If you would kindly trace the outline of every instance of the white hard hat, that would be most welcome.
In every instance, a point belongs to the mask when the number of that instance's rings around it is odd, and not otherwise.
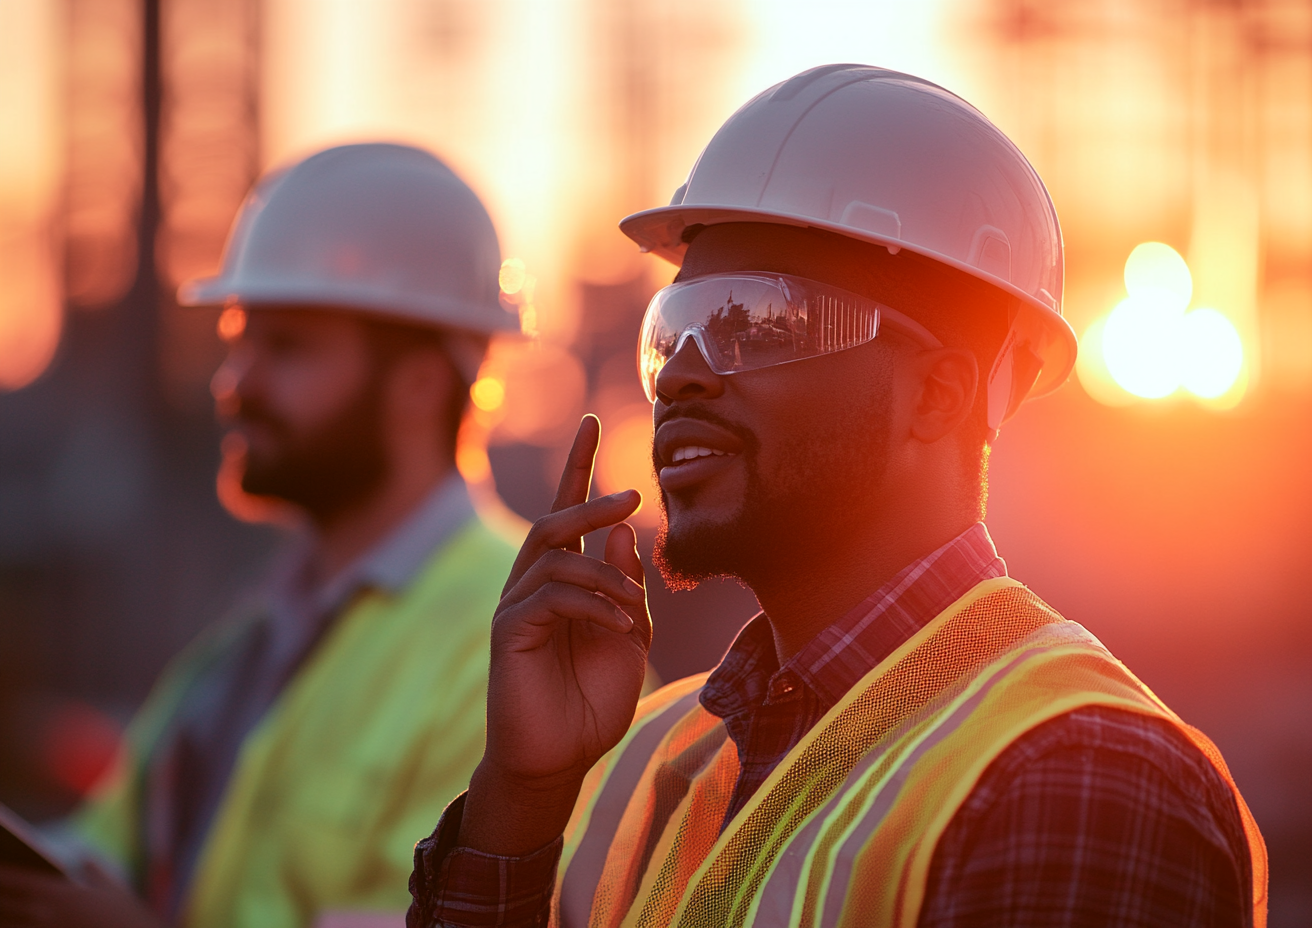
[[[907,74],[862,65],[840,64],[810,69],[761,93],[732,115],[711,140],[669,206],[637,213],[621,221],[621,229],[642,247],[680,265],[687,246],[684,235],[689,227],[736,222],[761,222],[817,228],[886,247],[893,255],[903,248],[965,272],[1018,297],[1021,306],[989,376],[989,425],[996,429],[1028,395],[1042,395],[1064,384],[1074,366],[1077,342],[1072,328],[1061,316],[1063,246],[1055,208],[1040,178],[1019,149],[979,111],[939,86]]]
[[[262,179],[243,204],[227,241],[221,274],[184,283],[177,296],[182,305],[246,304],[295,304],[337,307],[480,334],[520,330],[518,318],[499,303],[500,250],[491,220],[475,193],[434,155],[421,149],[397,144],[370,143],[329,148]]]

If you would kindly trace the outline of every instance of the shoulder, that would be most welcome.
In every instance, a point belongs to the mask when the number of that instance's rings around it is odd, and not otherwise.
[[[422,600],[436,599],[450,603],[472,594],[482,607],[490,596],[495,604],[519,550],[506,534],[476,515],[471,518],[430,554],[426,563],[410,586],[407,596]]]
[[[1218,840],[1224,839],[1215,819],[1232,819],[1240,834],[1239,815],[1231,788],[1201,750],[1172,721],[1116,708],[1087,706],[1051,719],[1021,736],[992,762],[961,809],[963,813],[983,812],[1023,781],[1046,792],[1070,787],[1095,792],[1105,801],[1136,807],[1149,805],[1194,821]],[[1078,776],[1080,783],[1064,784],[1066,775]]]
[[[1073,912],[1103,913],[1119,924],[1240,924],[1252,908],[1252,866],[1240,811],[1230,785],[1189,737],[1172,721],[1122,709],[1092,706],[1080,708],[1045,722],[1020,737],[992,761],[953,818],[935,849],[921,926],[974,925],[985,913],[1002,914],[1010,925],[1060,923]]]

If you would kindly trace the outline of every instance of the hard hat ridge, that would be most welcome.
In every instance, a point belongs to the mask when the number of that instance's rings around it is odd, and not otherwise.
[[[893,255],[905,249],[964,272],[1017,298],[1016,333],[990,376],[990,423],[996,428],[1027,395],[1047,393],[1065,381],[1074,365],[1075,336],[1060,314],[1063,268],[1061,235],[1054,206],[1036,172],[1016,146],[973,106],[936,84],[908,74],[864,65],[838,64],[810,69],[760,93],[732,115],[709,142],[670,205],[627,216],[620,227],[643,248],[681,265],[691,228],[731,222],[761,222],[816,228],[885,247]],[[1023,371],[1011,371],[1024,356],[1021,346],[1040,361],[1037,368],[1026,359]]]
[[[219,276],[186,282],[179,292],[179,303],[208,306],[236,300],[248,305],[292,304],[340,307],[413,322],[485,334],[519,329],[518,320],[499,303],[500,250],[490,217],[474,192],[444,163],[424,149],[391,143],[364,143],[325,149],[287,168],[266,175],[244,203],[229,238]]]

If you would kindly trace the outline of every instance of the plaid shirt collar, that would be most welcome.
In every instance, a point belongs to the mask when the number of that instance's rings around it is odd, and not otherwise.
[[[1007,575],[1005,563],[999,556],[982,521],[906,568],[830,627],[825,629],[780,668],[769,618],[761,612],[745,626],[704,686],[699,700],[705,709],[723,719],[777,702],[796,699],[799,686],[808,689],[822,715],[867,673],[937,615],[981,581]]]

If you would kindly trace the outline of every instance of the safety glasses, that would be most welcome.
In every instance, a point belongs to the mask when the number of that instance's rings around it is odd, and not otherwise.
[[[746,273],[712,275],[673,284],[655,293],[643,319],[638,351],[639,372],[648,401],[656,401],[656,380],[665,363],[692,338],[712,372],[723,375],[793,362],[855,347],[873,340],[885,326],[931,349],[942,344],[921,325],[890,308],[861,295],[792,275]]]

